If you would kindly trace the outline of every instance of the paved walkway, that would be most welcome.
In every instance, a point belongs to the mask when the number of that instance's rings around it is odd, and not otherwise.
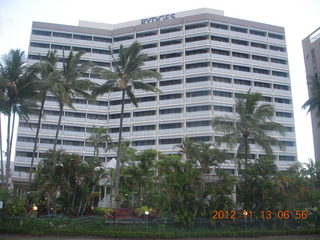
[[[49,236],[34,236],[10,234],[1,234],[0,232],[0,240],[100,240],[104,239],[109,240],[122,240],[120,239],[116,239],[97,237],[81,237]],[[320,240],[320,235],[301,235],[299,236],[273,236],[269,237],[247,238],[201,238],[204,240],[246,240],[250,239],[251,240],[255,239],[260,240]],[[178,239],[170,239],[173,240],[197,240],[200,238],[180,238]],[[142,240],[157,240],[155,239],[139,239]],[[121,239],[124,240],[138,240],[136,239]],[[162,239],[157,239],[160,240]]]

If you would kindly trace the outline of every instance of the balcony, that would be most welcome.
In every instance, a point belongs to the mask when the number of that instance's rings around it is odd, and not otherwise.
[[[179,44],[174,44],[165,46],[161,46],[160,48],[160,52],[171,50],[183,49],[181,48],[183,48],[183,44],[181,43]]]
[[[186,56],[186,60],[189,61],[201,59],[210,59],[211,57],[210,53],[200,53],[202,54],[188,55]]]
[[[183,61],[183,57],[176,57],[172,58],[160,59],[159,62],[160,65],[172,63],[177,62],[181,62]]]
[[[203,101],[207,102],[211,102],[211,96],[200,96],[198,97],[190,97],[186,99],[187,104],[188,103],[195,102],[203,102]]]
[[[175,71],[163,72],[161,73],[162,77],[169,77],[176,76],[180,76],[184,73],[183,72],[182,70],[179,70]]]
[[[160,100],[159,105],[163,105],[178,104],[182,104],[183,102],[183,98],[180,98],[176,99],[172,99],[164,100]]]
[[[133,148],[139,151],[142,151],[150,149],[156,149],[156,146],[154,145],[144,145],[142,146],[133,146]]]
[[[202,28],[198,28],[187,30],[185,32],[186,35],[199,33],[208,32],[210,31],[210,28],[208,27],[200,27]]]
[[[183,114],[182,113],[179,113],[175,114],[162,114],[157,117],[160,119],[176,119],[183,118]]]
[[[153,115],[149,116],[145,116],[137,117],[133,117],[133,120],[131,121],[135,122],[150,121],[154,121],[158,118],[157,117],[156,115]]]
[[[192,88],[193,90],[193,88],[202,87],[202,88],[204,87],[211,88],[211,81],[200,81],[202,82],[198,82],[186,83],[186,87],[188,88]]]
[[[212,111],[200,111],[196,112],[187,112],[186,114],[187,118],[191,118],[196,117],[196,118],[205,117],[210,117],[211,119],[212,115]]]
[[[201,41],[197,41],[189,42],[185,43],[185,46],[186,48],[191,47],[199,46],[208,45],[210,44],[210,40],[199,40]]]
[[[211,68],[209,67],[200,67],[198,68],[186,69],[186,74],[202,73],[204,72],[205,74],[205,72],[209,73],[211,72]]]
[[[168,90],[177,90],[182,89],[183,85],[181,84],[174,84],[176,85],[161,86],[160,89],[163,93],[164,92]]]
[[[174,37],[177,37],[182,36],[182,31],[178,31],[174,32],[162,34],[159,35],[159,38],[162,39]]]
[[[196,133],[201,132],[205,132],[207,133],[212,131],[212,127],[208,126],[204,126],[200,127],[191,127],[187,128],[187,132],[198,132]]]
[[[178,150],[177,147],[178,144],[162,144],[158,146],[158,150],[161,151],[171,151],[176,150],[176,151]]]
[[[158,134],[161,135],[167,135],[174,134],[183,133],[183,128],[173,128],[169,129],[159,129]]]
[[[155,130],[152,130],[148,131],[134,131],[132,134],[132,136],[136,137],[139,136],[143,136],[145,137],[152,136],[156,135],[156,131]]]

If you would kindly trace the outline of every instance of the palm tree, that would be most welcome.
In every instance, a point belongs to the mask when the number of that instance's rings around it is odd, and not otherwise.
[[[134,104],[137,108],[138,103],[133,92],[132,93],[132,88],[155,92],[160,92],[159,90],[150,84],[145,83],[140,80],[152,78],[160,79],[160,74],[156,72],[149,70],[142,70],[141,68],[148,56],[140,52],[141,50],[140,44],[135,42],[128,48],[124,48],[121,44],[117,60],[113,56],[113,71],[100,69],[95,70],[102,75],[100,76],[108,81],[99,87],[98,87],[93,90],[93,94],[96,96],[111,92],[115,90],[121,90],[122,94],[121,109],[119,130],[118,147],[117,153],[116,172],[115,190],[116,202],[117,207],[119,207],[119,201],[118,197],[119,193],[119,189],[120,173],[119,169],[121,160],[121,146],[122,132],[124,112],[125,96],[127,95],[130,102]]]
[[[311,78],[310,76],[311,83],[311,87],[310,98],[303,104],[302,109],[308,109],[308,112],[315,111],[315,112],[319,119],[319,126],[320,124],[320,77],[312,76]]]
[[[36,80],[37,86],[37,91],[39,92],[37,97],[41,100],[41,107],[40,105],[38,120],[36,132],[35,141],[32,156],[30,167],[29,176],[29,186],[32,178],[32,171],[34,163],[34,159],[36,154],[37,146],[39,139],[39,132],[42,119],[43,112],[45,100],[48,92],[52,92],[53,94],[55,85],[58,83],[59,79],[57,72],[56,66],[58,59],[56,50],[53,51],[49,50],[45,58],[40,60],[40,62],[35,64],[32,66],[38,74],[38,79]]]
[[[67,58],[63,58],[63,68],[60,73],[60,81],[55,85],[54,90],[54,95],[56,95],[58,99],[59,105],[59,118],[55,137],[53,150],[57,150],[56,149],[63,111],[64,106],[66,105],[71,108],[74,109],[72,101],[76,96],[81,96],[88,99],[91,98],[90,94],[87,92],[93,87],[93,83],[89,80],[84,79],[80,79],[83,75],[83,73],[87,72],[91,66],[90,64],[80,64],[80,59],[84,52],[82,51],[75,54],[71,50]]]
[[[19,49],[14,50],[10,50],[8,54],[4,55],[0,67],[0,85],[3,101],[1,104],[1,112],[8,116],[7,125],[7,135],[6,168],[6,187],[9,188],[10,166],[10,162],[14,129],[15,127],[15,120],[16,114],[27,121],[29,114],[33,112],[33,109],[37,106],[34,99],[35,91],[35,85],[34,80],[35,76],[34,71],[26,68],[25,63],[24,52]]]
[[[94,149],[94,157],[99,158],[99,148],[105,144],[106,143],[108,143],[112,141],[111,137],[107,134],[107,130],[108,131],[106,127],[92,127],[89,131],[91,134],[89,138],[87,138],[87,142],[92,145],[93,145]]]
[[[271,145],[279,143],[276,138],[268,136],[266,131],[274,131],[283,134],[284,128],[281,124],[272,121],[274,114],[274,107],[269,104],[258,104],[262,99],[262,95],[259,93],[250,93],[250,90],[247,94],[236,97],[235,110],[237,116],[236,118],[224,117],[218,117],[213,120],[213,128],[217,131],[223,132],[225,135],[221,137],[220,141],[227,142],[230,147],[234,146],[235,144],[239,144],[237,152],[237,159],[245,159],[245,166],[246,166],[249,158],[250,150],[250,145],[249,145],[251,138],[257,145],[261,146],[267,155],[272,155],[272,149]]]

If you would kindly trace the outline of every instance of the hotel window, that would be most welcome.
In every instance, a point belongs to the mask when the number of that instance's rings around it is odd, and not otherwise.
[[[110,43],[112,42],[112,39],[111,38],[99,37],[94,36],[93,39],[93,41],[101,42]]]
[[[159,129],[171,129],[182,128],[182,123],[170,123],[166,124],[159,124]]]
[[[65,112],[65,116],[68,117],[82,118],[86,118],[86,114],[85,113],[73,112]]]
[[[56,139],[52,139],[42,138],[40,139],[40,143],[45,144],[54,144],[55,140]],[[58,139],[57,144],[61,145],[59,144],[61,144],[61,139]]]
[[[268,32],[268,36],[271,38],[273,38],[283,40],[284,38],[284,36],[279,34],[269,33]]]
[[[268,75],[271,74],[268,72],[270,71],[266,69],[254,68],[253,69],[253,73],[256,73]]]
[[[279,98],[275,97],[274,100],[276,103],[289,104],[291,104],[291,100],[289,99],[283,98]]]
[[[180,138],[173,138],[169,139],[159,139],[159,143],[160,145],[171,144],[180,144],[182,139]]]
[[[103,120],[107,120],[107,115],[96,114],[92,114],[88,113],[87,116],[88,119],[92,119]]]
[[[187,77],[186,79],[186,83],[192,83],[199,82],[210,81],[210,76],[200,76],[196,77]]]
[[[217,68],[230,69],[231,67],[231,65],[229,64],[220,63],[216,62],[212,62],[212,67]]]
[[[21,122],[19,122],[19,127],[32,128],[30,129],[37,128],[38,124],[36,123]]]
[[[38,55],[30,55],[29,53],[28,58],[28,59],[33,60],[40,60],[40,56]],[[42,57],[41,56],[41,58],[42,58]]]
[[[50,46],[50,44],[41,43],[35,42],[31,42],[30,45],[32,47],[45,48],[49,48]]]
[[[230,51],[218,49],[211,49],[212,53],[215,54],[221,55],[230,56]]]
[[[270,45],[269,48],[270,50],[282,52],[286,52],[286,49],[283,47]]]
[[[92,49],[92,53],[99,54],[110,55],[111,54],[109,50],[99,49]]]
[[[248,46],[249,44],[249,42],[244,40],[235,39],[231,39],[231,43],[239,45]]]
[[[133,131],[150,131],[155,130],[156,126],[154,125],[144,125],[142,126],[133,126]]]
[[[195,55],[200,54],[209,53],[209,49],[205,48],[207,49],[199,49],[186,51],[186,56]]]
[[[267,102],[272,102],[272,98],[268,96],[262,96],[262,101]]]
[[[56,130],[57,129],[57,125],[47,124],[42,124],[41,128],[43,129]],[[63,126],[60,126],[60,130],[62,130]]]
[[[276,115],[276,117],[288,118],[292,118],[293,116],[293,114],[288,112],[278,112],[277,110]]]
[[[199,28],[206,27],[208,26],[208,22],[202,22],[204,23],[189,24],[185,26],[186,31],[187,30]]]
[[[182,30],[182,26],[179,26],[175,27],[168,28],[162,29],[160,29],[160,34],[165,34],[175,32],[181,31]]]
[[[91,53],[91,49],[90,48],[78,47],[72,47],[72,50],[77,51],[83,51],[87,53]]]
[[[287,60],[283,59],[275,58],[271,58],[271,62],[274,63],[282,64],[286,65],[287,64]]]
[[[111,65],[111,64],[107,62],[93,61],[91,62],[97,66],[106,67],[110,67]]]
[[[72,34],[59,32],[53,32],[53,37],[66,38],[72,38]]]
[[[97,101],[96,100],[95,105],[102,106],[108,106],[108,102],[106,101]],[[90,104],[92,104],[91,102]]]
[[[126,36],[122,36],[114,37],[114,42],[125,41],[125,40],[129,40],[134,38],[134,35],[124,35]]]
[[[69,50],[72,48],[70,46],[60,45],[55,44],[51,44],[51,49],[65,50]]]
[[[138,141],[132,141],[132,145],[135,146],[146,146],[155,145],[155,140],[140,140]]]
[[[276,89],[289,91],[290,89],[291,88],[287,85],[275,84],[273,84],[273,88]]]
[[[209,38],[209,37],[208,35],[204,35],[202,36],[198,36],[190,37],[185,39],[186,43],[191,42],[206,40],[210,39]]]
[[[172,40],[160,42],[160,45],[161,47],[164,46],[174,45],[182,43],[182,40],[180,39],[176,39],[178,40]]]
[[[51,36],[51,32],[50,31],[36,30],[32,30],[32,34],[36,35],[47,36]]]
[[[18,136],[17,141],[22,142],[30,142],[34,143],[35,141],[35,137],[24,137]]]
[[[74,34],[73,37],[73,39],[77,39],[81,40],[92,41],[92,36],[82,35]]]
[[[157,113],[156,112],[155,110],[148,110],[150,111],[146,111],[134,112],[133,115],[135,117],[140,117],[149,116],[153,116]]]
[[[238,79],[234,79],[234,84],[244,85],[249,86],[251,86],[251,81],[247,80]]]
[[[189,112],[193,112],[204,111],[208,111],[212,109],[212,106],[210,105],[202,105],[200,106],[191,106],[186,108],[186,111]]]
[[[286,130],[284,131],[289,132],[294,132],[294,127],[289,126],[285,126],[285,128]]]
[[[206,120],[204,121],[199,121],[187,122],[187,127],[189,128],[193,127],[197,127],[210,126],[210,121]]]
[[[170,58],[181,57],[182,55],[182,53],[181,52],[178,52],[174,53],[169,53],[160,55],[160,59],[166,59]]]
[[[20,151],[16,151],[16,156],[23,157],[32,157],[32,152],[26,152]]]
[[[228,30],[228,25],[216,23],[210,23],[210,27],[218,29]]]
[[[119,119],[121,114],[110,114],[109,117],[111,119]],[[132,114],[128,113],[124,113],[123,116],[125,118],[130,118],[130,115]]]
[[[221,91],[213,90],[213,96],[224,97],[232,98],[230,97],[232,97],[232,93],[230,92]]]
[[[238,52],[232,52],[232,56],[235,57],[249,59],[249,54]]]
[[[151,43],[149,44],[145,44],[141,45],[141,49],[146,49],[155,48],[159,45],[156,43]]]
[[[208,62],[202,62],[200,63],[186,64],[186,69],[193,69],[198,68],[209,67],[210,65],[210,63]]]
[[[117,128],[109,128],[109,132],[112,133],[119,133],[119,127]],[[130,131],[130,127],[123,127],[122,130],[122,132],[129,132]]]
[[[257,36],[261,36],[265,37],[266,36],[266,32],[261,31],[257,30],[250,29],[250,34],[257,35]]]
[[[182,70],[182,66],[172,66],[168,67],[164,67],[160,68],[160,72],[163,73],[161,72],[166,72],[177,71]]]
[[[142,32],[136,33],[136,38],[146,37],[151,36],[157,35],[158,31],[156,30],[152,31]]]
[[[63,145],[79,146],[84,146],[84,142],[82,141],[76,141],[68,140],[64,140],[63,143]]]
[[[197,91],[191,92],[187,92],[186,95],[187,98],[194,97],[208,96],[210,95],[210,91],[206,90],[202,90],[204,91]]]
[[[274,76],[287,77],[290,75],[286,72],[276,71],[272,71],[272,75]]]
[[[64,126],[64,131],[68,131],[81,132],[85,132],[85,128],[84,127],[74,126]]]
[[[177,80],[172,80],[160,81],[160,86],[166,86],[177,85],[182,83],[182,80],[180,79],[175,79]]]
[[[271,84],[264,82],[260,82],[254,81],[254,86],[258,87],[267,88],[271,88]]]
[[[249,31],[247,30],[249,29],[240,27],[232,26],[230,28],[231,32],[232,31],[244,33],[247,33]]]
[[[279,155],[279,161],[295,161],[295,156],[281,155]]]
[[[232,79],[230,78],[215,76],[212,77],[213,81],[218,82],[227,83],[231,83],[232,81]]]
[[[233,70],[246,72],[250,72],[251,71],[250,67],[235,65],[233,65]]]
[[[149,97],[144,97],[136,98],[136,99],[138,103],[145,102],[149,102],[156,101],[156,97],[154,96],[147,96]]]
[[[233,110],[233,108],[228,106],[214,105],[214,111],[228,112],[232,112]]]
[[[229,43],[229,38],[217,36],[211,36],[211,40],[221,42]]]
[[[252,59],[254,60],[268,62],[268,57],[259,55],[252,55]]]
[[[80,104],[87,104],[87,100],[83,99],[80,99],[76,98],[72,100],[73,103]]]
[[[160,94],[159,99],[162,100],[177,99],[182,98],[182,94],[180,93],[176,93],[178,94],[173,94],[161,95]]]
[[[208,136],[201,136],[197,137],[190,137],[188,138],[194,142],[208,142],[212,141],[212,137]]]
[[[122,103],[122,100],[113,100],[111,101],[110,102],[110,106],[119,105],[123,104]],[[125,101],[125,104],[129,104],[132,102],[128,99],[125,99],[124,103]]]
[[[182,108],[173,108],[169,109],[161,109],[159,110],[159,114],[162,115],[173,114],[182,113]]]
[[[260,43],[256,42],[251,42],[251,46],[257,48],[267,49],[267,44]]]

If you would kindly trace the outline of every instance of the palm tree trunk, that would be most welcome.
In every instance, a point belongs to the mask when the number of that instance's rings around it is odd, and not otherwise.
[[[34,159],[36,154],[37,147],[39,139],[39,134],[40,128],[42,117],[44,105],[46,95],[45,92],[41,103],[41,105],[38,120],[37,128],[36,133],[34,146],[32,156],[30,167],[29,173],[28,188],[30,187],[32,176],[32,172],[34,163]]]
[[[249,152],[248,139],[247,137],[244,137],[244,141],[245,153],[245,166],[244,166],[246,169],[247,165],[249,156]]]
[[[10,135],[11,119],[11,111],[10,111],[8,116],[7,127],[7,143],[6,160],[6,169],[5,184],[7,189],[9,189],[9,179],[10,163]]]
[[[59,120],[58,121],[56,133],[54,143],[53,151],[56,151],[56,147],[57,145],[59,132],[61,124],[61,122],[63,111],[63,106],[64,106],[60,101],[59,106],[60,104]]]
[[[3,157],[2,142],[2,133],[1,118],[1,112],[0,114],[0,155],[1,171],[1,185],[4,185],[4,176],[3,161]]]
[[[124,114],[125,96],[125,92],[123,89],[122,94],[121,112],[120,119],[119,131],[118,146],[117,157],[116,166],[116,170],[115,189],[115,196],[116,208],[119,208],[120,203],[119,194],[120,173],[121,152],[121,148],[122,130]]]

